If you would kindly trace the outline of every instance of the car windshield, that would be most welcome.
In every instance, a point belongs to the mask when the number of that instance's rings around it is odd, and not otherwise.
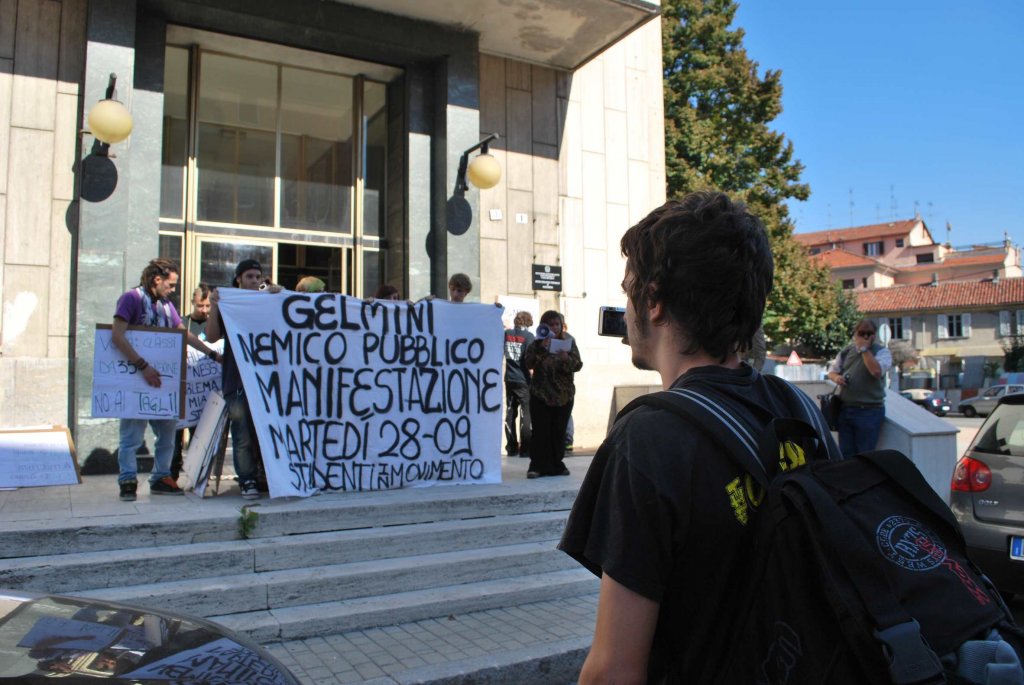
[[[1000,404],[982,426],[974,445],[976,451],[1017,456],[1024,456],[1024,405],[1012,404]]]
[[[0,682],[34,683],[44,678],[72,677],[71,682],[102,680],[112,683],[156,684],[165,685],[169,682],[184,684],[212,683],[246,685],[289,685],[295,682],[253,650],[205,624],[136,609],[59,597],[43,597],[28,601],[22,596],[0,594]]]

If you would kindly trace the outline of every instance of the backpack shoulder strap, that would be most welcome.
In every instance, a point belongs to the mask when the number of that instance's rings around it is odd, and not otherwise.
[[[761,374],[766,382],[779,390],[783,396],[787,398],[787,408],[796,416],[809,424],[815,429],[827,452],[829,460],[837,460],[842,458],[841,452],[836,444],[819,408],[806,393],[783,379],[772,374]]]
[[[729,457],[745,472],[749,473],[765,488],[768,484],[768,472],[760,457],[758,439],[722,405],[692,390],[679,388],[653,393],[632,400],[619,414],[619,418],[641,406],[653,406],[673,413],[707,433],[724,448]]]

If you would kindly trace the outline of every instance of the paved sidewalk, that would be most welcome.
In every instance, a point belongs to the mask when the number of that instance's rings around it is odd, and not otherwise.
[[[574,672],[589,646],[593,633],[597,602],[596,594],[425,620],[399,625],[264,645],[306,685],[329,685],[366,682],[375,685],[426,683],[446,679],[450,682],[460,674],[490,670],[485,682],[524,682],[521,663],[552,658],[573,660],[567,667]],[[513,664],[519,664],[516,676],[512,674]]]
[[[128,521],[138,523],[173,521],[183,522],[237,516],[242,506],[258,506],[260,512],[343,507],[368,502],[406,502],[438,498],[479,495],[485,492],[533,492],[581,484],[594,452],[583,452],[567,458],[566,463],[572,473],[568,478],[526,479],[527,459],[502,457],[502,483],[479,485],[446,485],[433,487],[351,493],[330,493],[308,498],[289,497],[272,499],[265,495],[257,500],[242,500],[237,484],[230,473],[225,474],[218,494],[213,494],[213,483],[209,485],[205,498],[188,491],[184,496],[151,495],[147,484],[148,474],[139,474],[138,499],[134,502],[119,502],[116,474],[83,476],[81,485],[36,487],[0,491],[0,532],[21,530],[27,527],[44,528],[114,524]]]

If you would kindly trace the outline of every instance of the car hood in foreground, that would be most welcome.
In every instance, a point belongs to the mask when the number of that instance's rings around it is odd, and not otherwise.
[[[136,683],[142,685],[297,685],[297,681],[263,649],[226,629],[209,622],[166,612],[63,596],[37,596],[0,590],[0,683],[52,683],[55,676],[65,685],[81,683]]]

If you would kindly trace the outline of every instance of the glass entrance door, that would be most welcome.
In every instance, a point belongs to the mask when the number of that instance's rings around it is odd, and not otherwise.
[[[321,278],[329,290],[360,296],[370,295],[388,277],[383,268],[386,230],[387,86],[368,77],[366,68],[345,74],[347,60],[225,36],[186,45],[168,44],[165,65],[164,141],[161,210],[161,245],[182,259],[183,292],[189,292],[199,281],[218,286],[231,285],[236,264],[247,257],[261,261],[266,276],[289,289],[306,275]],[[193,31],[189,36],[213,36]]]

